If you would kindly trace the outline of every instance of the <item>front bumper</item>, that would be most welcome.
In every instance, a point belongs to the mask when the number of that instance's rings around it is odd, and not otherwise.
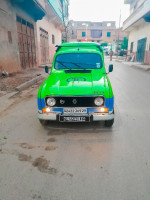
[[[92,121],[101,121],[110,120],[114,119],[114,113],[90,113],[90,116],[93,116],[92,117]],[[38,113],[38,118],[41,120],[47,120],[54,121],[58,121],[59,117],[60,114],[61,116],[61,113],[52,112],[50,113]],[[75,115],[73,114],[69,116],[89,116],[89,115],[85,114],[87,115],[80,114],[76,115],[78,114]],[[62,115],[64,116],[68,116],[69,115]]]

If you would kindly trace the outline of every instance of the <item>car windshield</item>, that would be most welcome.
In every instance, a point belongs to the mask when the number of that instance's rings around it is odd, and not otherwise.
[[[68,54],[61,54],[56,57],[55,64],[55,69],[87,69],[101,69],[102,67],[102,60],[100,55],[95,53],[70,53]]]

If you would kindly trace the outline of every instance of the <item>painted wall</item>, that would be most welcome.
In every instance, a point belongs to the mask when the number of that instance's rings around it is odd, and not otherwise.
[[[40,28],[41,28],[48,32],[49,38],[49,63],[52,63],[53,62],[53,58],[55,53],[56,47],[54,46],[62,44],[61,43],[61,32],[57,27],[56,28],[54,24],[47,19],[47,17],[44,17],[42,20],[38,21],[37,22],[37,26],[36,24],[37,30],[37,39],[38,55],[38,65],[41,65],[41,57],[40,40]],[[52,33],[55,37],[55,44],[52,44]]]
[[[19,70],[19,55],[17,41],[16,29],[15,14],[11,7],[11,3],[4,0],[1,0],[0,3],[0,43],[0,74],[2,70],[6,70],[8,72],[13,72],[13,68],[15,68],[15,70]],[[8,36],[8,31],[10,31],[12,36],[12,43],[9,43]]]
[[[143,38],[147,38],[146,49],[147,50],[149,50],[150,40],[150,23],[147,23],[143,21],[141,25],[133,29],[129,34],[129,41],[128,50],[130,50],[131,42],[134,42],[133,51],[134,52],[138,51],[137,50],[137,44],[138,40],[142,39]]]
[[[63,23],[61,25],[62,17],[62,12],[61,7],[60,0],[48,0],[48,1],[50,8],[48,11],[49,12],[53,12],[54,11],[53,19],[51,20],[50,16],[47,16],[42,19],[43,20],[37,21],[37,39],[38,57],[38,65],[41,65],[41,57],[40,40],[40,28],[44,29],[47,33],[48,31],[49,39],[49,45],[48,43],[49,49],[49,63],[52,63],[56,48],[55,46],[58,45],[60,45],[62,41],[62,32],[60,32],[64,29],[62,29]],[[66,8],[68,5],[69,1],[67,0],[63,0],[64,4],[64,13],[65,15],[67,14],[65,11],[67,11]],[[45,0],[37,0],[44,6],[42,7],[46,8],[47,4],[43,2]],[[52,35],[54,35],[55,39],[55,44],[52,44]],[[58,18],[54,16],[58,16],[60,20],[58,23]],[[49,14],[51,13],[47,13]]]
[[[133,29],[129,34],[128,50],[130,50],[131,42],[134,42],[133,49],[133,54],[136,55],[137,49],[138,40],[145,38],[147,38],[146,47],[145,56],[144,63],[146,64],[150,64],[150,33],[149,35],[150,31],[150,23],[144,22],[143,20],[143,23],[139,26]]]
[[[132,4],[130,6],[130,14],[131,14],[139,7],[147,0],[134,0]]]
[[[136,5],[138,6],[135,10],[131,12],[131,14],[123,23],[123,30],[126,30],[129,29],[132,25],[133,27],[133,23],[135,25],[141,18],[142,20],[142,17],[150,11],[150,0],[143,0],[143,1],[141,0],[140,3],[141,3],[140,6]]]
[[[22,70],[21,66],[20,65],[20,60],[18,44],[17,24],[16,23],[16,15],[18,15],[27,20],[35,25],[35,24],[31,17],[24,12],[24,11],[17,7],[13,7],[10,0],[0,0],[0,72],[3,70],[5,70],[10,73],[15,72]],[[12,42],[9,41],[8,35],[8,31],[12,32],[11,33],[12,38]]]

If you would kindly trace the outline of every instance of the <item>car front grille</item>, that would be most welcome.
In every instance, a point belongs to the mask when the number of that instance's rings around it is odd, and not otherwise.
[[[94,101],[96,97],[52,97],[55,98],[56,102],[56,105],[53,107],[96,107],[96,104],[95,106]],[[48,97],[46,97],[45,99],[46,101]],[[103,97],[102,97],[103,99],[105,98]],[[102,107],[104,105],[103,103]],[[50,95],[49,97],[51,97]]]

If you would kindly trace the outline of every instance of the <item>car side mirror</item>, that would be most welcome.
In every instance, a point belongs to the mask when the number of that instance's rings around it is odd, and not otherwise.
[[[113,70],[113,64],[110,64],[109,67],[109,72],[112,72]]]
[[[49,73],[49,69],[48,66],[45,66],[45,73]]]

